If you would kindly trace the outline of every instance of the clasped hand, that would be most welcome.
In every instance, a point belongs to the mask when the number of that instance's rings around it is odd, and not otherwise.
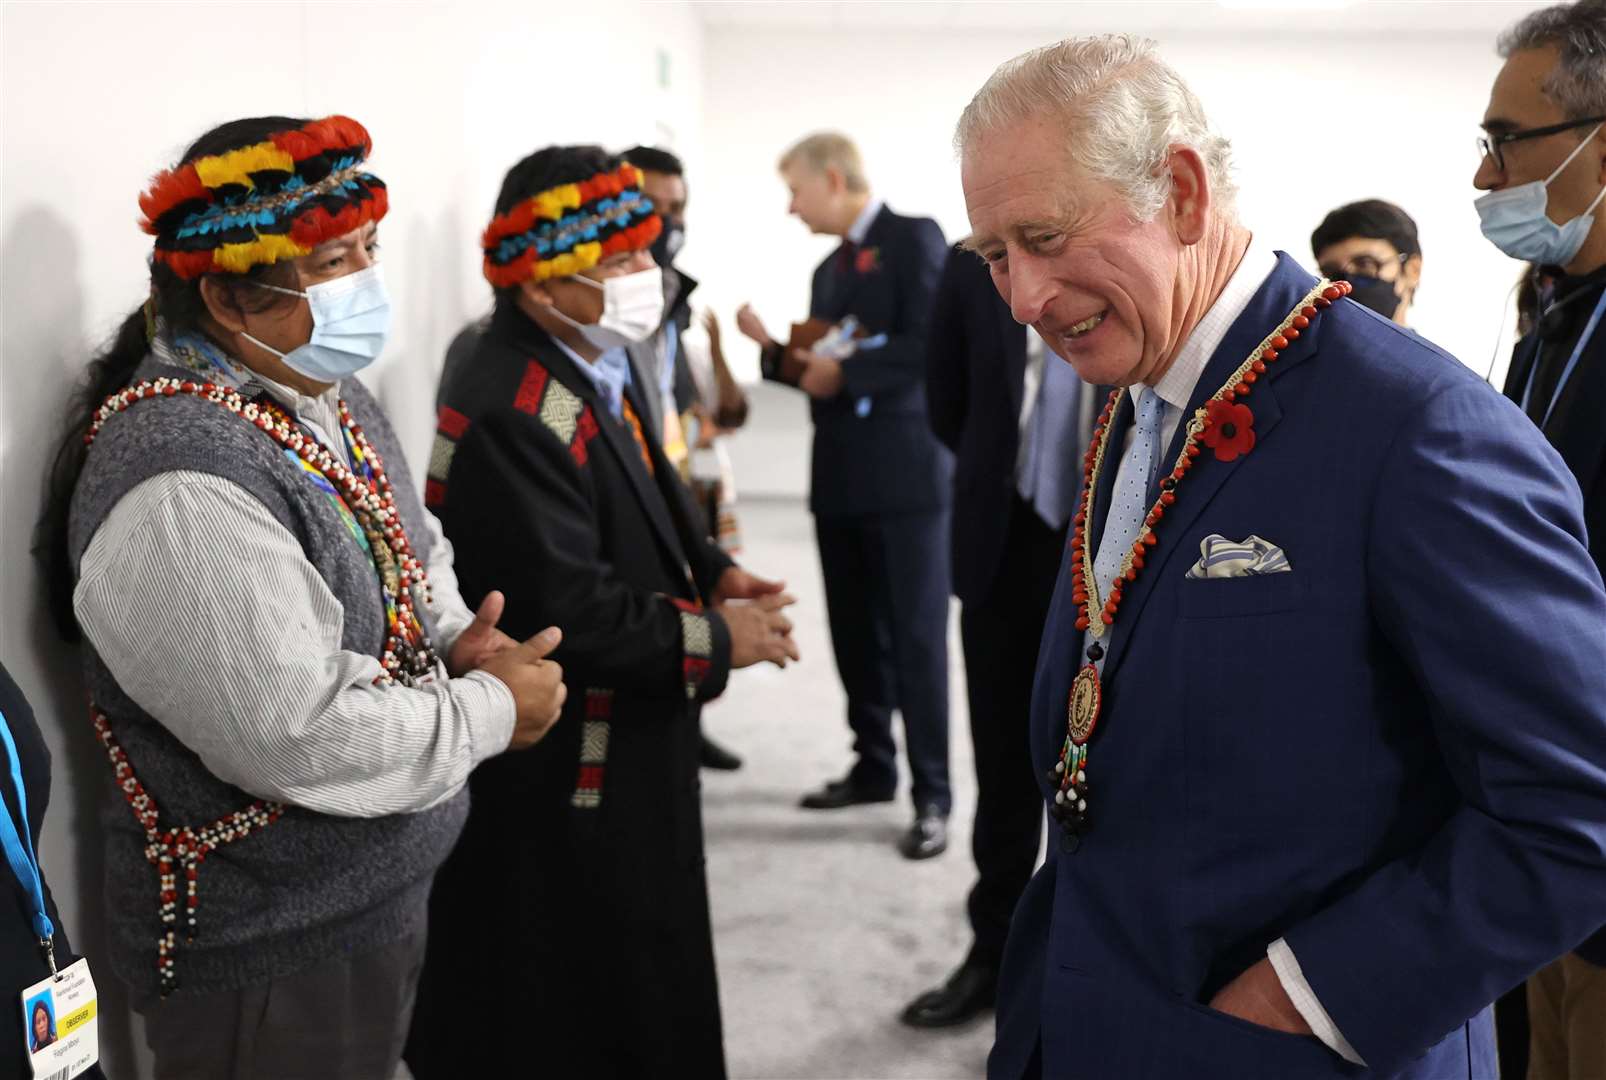
[[[789,356],[805,365],[798,383],[799,388],[816,400],[827,400],[835,397],[842,391],[845,381],[841,361],[819,358],[807,349],[797,348],[790,351]],[[739,331],[762,348],[777,348],[778,344],[749,304],[745,304],[737,311],[736,320]]]
[[[501,592],[492,590],[482,602],[471,625],[460,634],[449,652],[448,670],[455,678],[477,669],[493,675],[507,687],[515,700],[516,718],[509,749],[523,749],[539,741],[559,718],[567,694],[561,666],[547,658],[562,640],[561,630],[551,626],[521,644],[496,628],[506,602]]]
[[[792,356],[805,364],[799,379],[799,388],[817,400],[828,400],[840,394],[845,384],[845,378],[842,361],[818,357],[807,349],[793,349]]]
[[[795,598],[785,592],[783,582],[765,580],[738,567],[729,567],[719,578],[712,596],[714,609],[723,617],[731,637],[731,668],[738,669],[768,661],[783,669],[791,661],[800,660],[800,653],[791,636],[793,625],[783,610],[795,603]]]

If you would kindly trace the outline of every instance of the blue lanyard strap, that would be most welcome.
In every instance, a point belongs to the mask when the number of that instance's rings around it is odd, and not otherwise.
[[[1583,330],[1558,380],[1550,401],[1539,424],[1541,430],[1546,425],[1569,379],[1577,365],[1583,352],[1606,312],[1606,292],[1603,292]],[[1540,349],[1536,348],[1534,359],[1523,395],[1522,408],[1527,411],[1539,368]]]
[[[46,911],[42,880],[29,829],[26,796],[19,753],[4,717],[0,714],[0,737],[8,757],[11,781],[15,789],[22,827],[20,833],[8,810],[0,814],[0,846],[4,847],[6,859],[30,900],[33,908],[32,918],[34,931],[47,952],[54,933],[54,927]]]

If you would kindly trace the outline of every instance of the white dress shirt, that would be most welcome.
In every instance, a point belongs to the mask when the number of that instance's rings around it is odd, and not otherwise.
[[[882,199],[872,196],[851,225],[845,239],[857,246],[862,245],[872,224],[885,205]]]
[[[1160,475],[1168,474],[1175,464],[1169,456],[1171,443],[1204,370],[1225,337],[1275,267],[1275,253],[1254,238],[1217,299],[1201,319],[1166,372],[1151,386],[1162,402]],[[1277,939],[1266,951],[1282,986],[1314,1034],[1338,1055],[1353,1063],[1365,1065],[1321,1005],[1285,939]],[[1124,452],[1134,430],[1128,427],[1113,490],[1119,490],[1128,463]],[[1134,384],[1128,388],[1134,409],[1146,384]]]
[[[125,494],[98,527],[82,557],[73,608],[83,632],[122,689],[221,778],[254,795],[338,816],[373,817],[428,809],[457,793],[476,764],[506,749],[515,721],[514,697],[501,681],[482,671],[452,680],[438,663],[435,679],[414,688],[372,685],[383,669],[375,657],[341,648],[344,610],[292,533],[243,487],[210,473],[175,471],[148,478]],[[450,547],[434,517],[425,511],[426,536],[414,539],[431,583],[433,640],[443,659],[474,617],[459,595]],[[252,373],[249,377],[350,465],[340,429],[336,389],[314,399]],[[240,382],[209,371],[214,381]]]
[[[1161,468],[1168,473],[1173,462],[1166,456],[1189,401],[1206,367],[1234,322],[1240,317],[1275,266],[1275,254],[1270,248],[1252,239],[1248,249],[1215,302],[1205,313],[1166,372],[1151,386],[1163,403],[1161,423]],[[1146,384],[1133,384],[1128,389],[1134,408]]]

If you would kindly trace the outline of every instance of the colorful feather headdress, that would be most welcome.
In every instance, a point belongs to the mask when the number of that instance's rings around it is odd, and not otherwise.
[[[213,272],[243,273],[255,266],[308,254],[321,244],[383,217],[389,206],[384,182],[361,168],[372,147],[367,130],[355,120],[337,115],[273,134],[264,141],[222,154],[204,157],[158,174],[140,199],[143,230],[155,237],[154,258],[188,280]]]
[[[613,254],[649,248],[663,227],[651,201],[640,190],[642,173],[627,163],[612,173],[600,173],[584,181],[561,185],[538,194],[495,216],[483,235],[484,275],[496,287],[509,287],[527,280],[539,281],[582,273]]]

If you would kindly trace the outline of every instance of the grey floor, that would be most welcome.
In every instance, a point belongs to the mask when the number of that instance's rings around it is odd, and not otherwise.
[[[800,810],[795,804],[802,791],[843,772],[850,761],[841,690],[832,662],[811,519],[800,501],[750,501],[739,507],[746,548],[740,560],[753,571],[784,578],[800,602],[793,610],[803,662],[782,671],[767,667],[736,673],[726,694],[704,714],[707,730],[746,759],[745,768],[733,774],[703,773],[710,888],[729,1068],[739,1080],[875,1080],[980,1077],[991,1041],[992,1016],[945,1031],[916,1031],[898,1023],[897,1014],[911,997],[939,981],[962,959],[970,940],[963,902],[974,876],[969,847],[974,785],[957,634],[951,634],[951,767],[956,799],[949,852],[933,860],[912,864],[898,855],[893,842],[910,821],[906,779],[895,804],[822,812]]]

